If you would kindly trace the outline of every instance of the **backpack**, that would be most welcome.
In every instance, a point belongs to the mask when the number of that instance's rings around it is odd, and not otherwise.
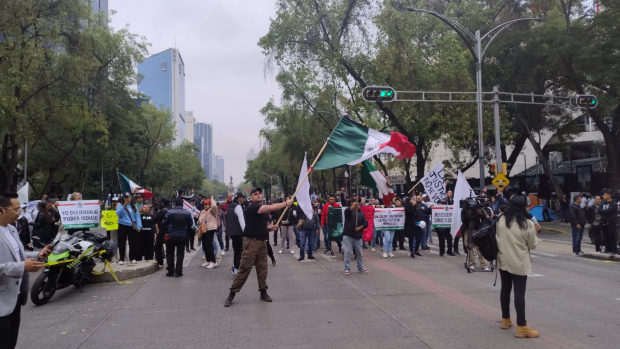
[[[492,223],[484,226],[477,230],[472,236],[472,242],[478,247],[479,251],[484,258],[490,262],[492,262],[497,259],[498,251],[496,235],[496,230],[500,215],[494,218]]]

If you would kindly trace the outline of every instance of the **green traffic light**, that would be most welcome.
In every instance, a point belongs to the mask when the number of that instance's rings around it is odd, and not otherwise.
[[[381,97],[385,97],[386,93],[386,91],[381,91],[380,95]]]
[[[597,100],[595,99],[593,99],[591,103],[591,104],[595,105],[593,104],[596,104]]]
[[[389,91],[387,94],[388,98],[389,97],[392,95],[393,91]]]

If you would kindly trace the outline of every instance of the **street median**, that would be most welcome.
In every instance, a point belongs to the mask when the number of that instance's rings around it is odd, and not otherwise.
[[[611,261],[620,262],[620,256],[618,255],[611,255],[607,253],[593,252],[595,253],[586,253],[582,256],[583,258],[600,260]]]
[[[114,276],[110,271],[110,267],[105,267],[105,271],[100,275],[93,274],[90,279],[90,282],[95,283],[112,282],[121,281],[146,276],[155,273],[159,268],[158,264],[154,261],[140,261],[135,264],[128,263],[123,265],[120,265],[116,263],[110,265],[113,270]],[[98,272],[102,270],[105,263],[99,262],[95,268],[95,271]],[[113,277],[116,275],[117,279]]]

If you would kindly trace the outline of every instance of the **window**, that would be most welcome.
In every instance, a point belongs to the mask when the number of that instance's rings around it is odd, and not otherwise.
[[[162,61],[161,64],[161,69],[162,71],[166,71],[167,69],[167,61]]]
[[[181,63],[179,63],[179,74],[184,74],[183,69],[183,67]]]

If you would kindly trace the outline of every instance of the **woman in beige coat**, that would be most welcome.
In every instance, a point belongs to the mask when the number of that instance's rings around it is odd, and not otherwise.
[[[213,240],[218,228],[218,207],[214,203],[213,197],[203,201],[204,208],[199,217],[199,237],[202,242],[202,246],[205,253],[206,262],[202,266],[208,269],[212,269],[217,267],[216,259],[213,247]]]
[[[509,205],[497,223],[497,240],[498,254],[497,259],[501,280],[501,287],[500,300],[502,312],[502,329],[508,329],[513,325],[510,316],[510,299],[511,291],[514,284],[514,302],[517,315],[517,325],[516,338],[537,338],[539,333],[528,326],[525,317],[525,295],[527,275],[531,273],[531,263],[530,250],[536,249],[537,243],[535,224],[529,218],[526,208],[526,202],[523,196],[515,195],[510,200]]]

